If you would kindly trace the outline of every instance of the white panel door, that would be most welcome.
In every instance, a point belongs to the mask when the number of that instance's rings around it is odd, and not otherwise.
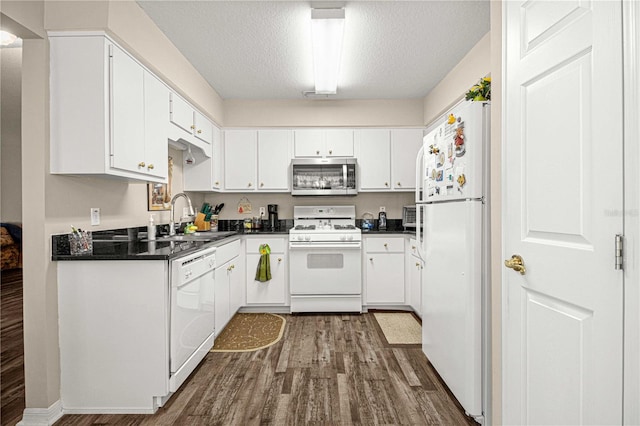
[[[404,304],[405,300],[404,253],[366,253],[366,304]]]
[[[194,131],[195,127],[194,122],[194,110],[189,104],[180,97],[174,93],[170,93],[170,98],[171,108],[170,119],[171,123],[186,131],[191,135]]]
[[[247,295],[247,305],[260,304],[276,304],[280,305],[286,303],[287,291],[285,278],[287,270],[284,261],[284,254],[280,253],[271,253],[270,258],[270,267],[272,279],[266,282],[260,282],[255,280],[256,271],[261,255],[256,253],[246,255],[247,263],[247,277],[246,281]]]
[[[290,187],[289,183],[291,151],[291,146],[294,133],[290,130],[260,130],[258,133],[258,190],[273,190],[288,191]]]
[[[301,129],[294,131],[294,153],[295,157],[322,157],[324,154],[324,132],[320,129]]]
[[[115,45],[111,45],[111,123],[112,145],[112,166],[123,170],[146,173],[146,168],[144,138],[144,117],[143,68],[122,50]]]
[[[505,260],[516,254],[522,256],[526,270],[524,275],[509,269],[503,269],[503,423],[525,425],[622,424],[622,343],[623,283],[622,272],[614,269],[614,237],[623,230],[622,176],[622,80],[621,1],[504,2],[506,51],[503,156],[505,161],[503,222]]]
[[[257,157],[257,131],[251,130],[227,130],[224,134],[224,185],[226,190],[239,191],[255,190],[256,185]]]

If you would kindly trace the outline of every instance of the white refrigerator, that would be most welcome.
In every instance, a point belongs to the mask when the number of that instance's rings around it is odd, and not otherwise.
[[[482,423],[486,423],[489,394],[488,365],[489,359],[489,276],[488,160],[490,107],[487,103],[466,101],[459,104],[430,126],[416,161],[416,216],[418,221],[423,220],[421,236],[419,222],[417,228],[419,253],[425,263],[422,281],[422,348],[429,360],[467,413]]]

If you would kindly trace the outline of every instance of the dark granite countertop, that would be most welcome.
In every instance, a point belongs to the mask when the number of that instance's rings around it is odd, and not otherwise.
[[[219,245],[223,241],[238,236],[237,233],[222,232],[205,240],[168,241],[159,236],[154,242],[143,239],[124,240],[116,238],[112,239],[105,238],[98,234],[93,236],[93,249],[91,253],[79,255],[71,255],[67,234],[57,235],[52,235],[52,260],[56,261],[81,260],[167,260],[183,256],[197,251],[203,248]]]

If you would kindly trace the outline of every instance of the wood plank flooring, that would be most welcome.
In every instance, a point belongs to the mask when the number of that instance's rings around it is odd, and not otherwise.
[[[24,373],[23,303],[22,280],[22,269],[15,269],[1,272],[0,297],[0,397],[1,401],[0,410],[0,425],[14,426],[21,419],[25,406]]]
[[[287,322],[283,338],[275,345],[255,352],[235,353],[210,353],[199,367],[165,406],[152,415],[65,415],[55,425],[83,425],[106,424],[131,425],[361,425],[383,424],[412,425],[477,425],[467,417],[440,380],[418,345],[387,345],[372,314],[352,315],[285,315]]]

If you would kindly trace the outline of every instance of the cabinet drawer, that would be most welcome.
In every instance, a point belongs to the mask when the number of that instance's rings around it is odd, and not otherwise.
[[[240,254],[240,241],[239,239],[218,247],[217,246],[216,255],[216,265],[218,266],[222,265]]]
[[[246,254],[252,254],[259,253],[259,246],[262,244],[268,244],[271,250],[271,253],[285,253],[285,238],[264,238],[252,237],[246,239]]]
[[[370,237],[366,239],[366,252],[379,252],[383,253],[398,252],[404,252],[404,238],[400,237]]]

